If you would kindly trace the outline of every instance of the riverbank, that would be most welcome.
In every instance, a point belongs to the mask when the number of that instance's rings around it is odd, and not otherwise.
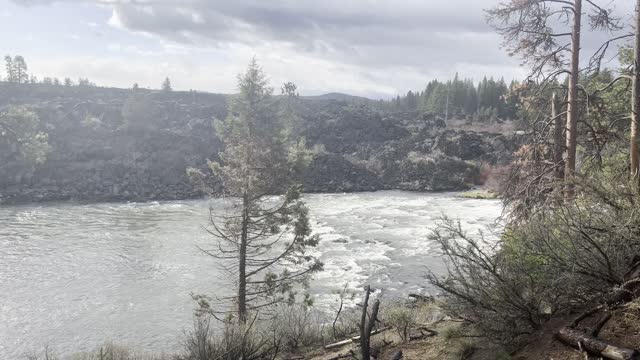
[[[527,344],[515,351],[511,351],[483,336],[462,320],[447,317],[434,301],[399,304],[382,303],[379,327],[375,327],[371,340],[371,354],[377,360],[463,360],[525,360],[552,359],[575,360],[591,359],[585,351],[572,348],[557,340],[556,334],[560,328],[567,326],[574,320],[575,314],[552,319],[538,332],[531,335]],[[351,333],[345,335],[344,339],[331,339],[331,321],[324,324],[298,319],[304,323],[287,323],[296,328],[286,329],[281,340],[284,350],[278,353],[275,360],[328,360],[351,359],[359,354],[356,324],[351,324]],[[26,354],[28,360],[93,360],[106,358],[110,360],[206,360],[193,352],[187,340],[183,350],[168,354],[139,351],[133,346],[123,346],[109,342],[99,346],[95,350],[76,353],[68,357],[57,357],[55,351],[47,347],[39,351],[33,351]],[[611,344],[622,347],[633,348],[640,344],[640,302],[636,300],[615,311],[600,331],[599,338]],[[590,319],[585,322],[586,328],[577,330],[586,332],[587,328],[594,325],[597,319]],[[326,331],[326,337],[317,331]],[[358,308],[351,314],[357,316]],[[293,349],[290,344],[298,344]]]
[[[571,360],[596,359],[600,356],[590,357],[588,352],[583,348],[573,348],[560,341],[557,336],[560,329],[570,326],[580,314],[567,314],[553,318],[539,331],[530,335],[527,342],[516,350],[508,350],[502,345],[497,344],[477,331],[463,320],[446,317],[436,303],[418,305],[421,311],[415,311],[416,304],[405,304],[405,311],[411,312],[414,317],[406,329],[407,323],[395,324],[391,321],[382,325],[393,325],[373,336],[372,349],[379,360],[399,360],[398,354],[402,354],[402,360],[430,360],[453,359],[478,360],[521,360],[556,359]],[[634,349],[640,347],[640,298],[613,310],[605,323],[602,317],[595,315],[586,318],[576,329],[579,334],[589,334],[595,326],[600,326],[598,338],[604,342],[620,348]],[[353,342],[337,349],[320,348],[297,354],[283,356],[282,359],[321,360],[348,359],[350,354],[357,354],[359,350],[357,342]],[[403,339],[402,332],[409,334],[408,339]],[[611,355],[611,359],[616,358],[612,350]]]
[[[156,203],[160,202],[205,200],[213,197],[199,192],[195,192],[183,198],[177,198],[160,196],[158,197],[148,198],[133,196],[109,196],[77,197],[61,194],[45,194],[35,190],[22,195],[8,198],[3,201],[2,194],[0,192],[0,206],[16,206],[58,204],[87,205],[94,204]],[[340,187],[344,191],[332,191],[326,190],[306,191],[303,193],[308,195],[337,194],[351,194],[385,192],[395,192],[393,191],[421,194],[456,194],[453,196],[463,199],[488,200],[494,200],[499,199],[499,194],[493,190],[489,189],[467,190],[441,190],[437,191],[431,190],[416,190],[403,188],[381,187],[383,188],[368,187],[356,188],[350,187],[347,189]],[[214,194],[213,198],[217,198]]]

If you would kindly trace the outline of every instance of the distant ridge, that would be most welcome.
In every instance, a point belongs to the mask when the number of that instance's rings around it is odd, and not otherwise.
[[[342,93],[332,92],[330,93],[313,96],[301,96],[301,98],[309,100],[333,100],[351,102],[370,102],[374,100],[365,97],[357,96]]]

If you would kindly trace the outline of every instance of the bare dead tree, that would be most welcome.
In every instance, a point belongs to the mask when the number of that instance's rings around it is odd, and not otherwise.
[[[370,339],[371,333],[376,322],[380,304],[380,300],[376,298],[371,310],[371,314],[368,314],[369,300],[371,290],[368,284],[365,288],[365,295],[362,307],[362,315],[360,325],[360,336],[361,358],[368,360],[370,359]]]
[[[579,67],[581,32],[582,4],[582,0],[575,0],[573,7],[573,23],[571,33],[571,60],[569,74],[568,97],[566,144],[565,179],[571,179],[575,175],[576,163],[577,135],[577,125],[578,121],[577,116],[578,111],[577,106]],[[570,197],[573,197],[573,187],[568,187],[566,195]]]

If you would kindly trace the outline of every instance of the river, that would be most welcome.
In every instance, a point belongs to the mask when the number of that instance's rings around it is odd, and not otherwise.
[[[108,340],[154,352],[179,350],[181,335],[192,326],[194,303],[189,294],[218,294],[230,291],[228,282],[216,271],[215,260],[199,251],[196,245],[206,245],[211,239],[202,227],[206,225],[210,203],[207,199],[169,202],[80,204],[58,203],[0,207],[0,359],[17,359],[28,351],[41,349],[47,344],[60,355],[92,349]],[[365,283],[382,290],[386,298],[401,298],[412,292],[430,292],[423,275],[429,270],[442,274],[444,266],[438,245],[429,239],[429,231],[443,214],[460,219],[467,230],[476,231],[494,223],[501,211],[500,201],[463,199],[451,193],[428,194],[393,191],[367,193],[337,194],[305,194],[311,212],[314,231],[322,236],[318,251],[326,269],[317,275],[309,288],[319,306],[326,306],[336,299],[332,293],[346,286],[357,292]]]

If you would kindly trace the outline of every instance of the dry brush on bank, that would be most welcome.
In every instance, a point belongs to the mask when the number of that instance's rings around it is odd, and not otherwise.
[[[534,337],[550,319],[593,308],[592,314],[605,312],[601,322],[606,323],[606,310],[632,300],[637,296],[640,282],[640,216],[636,210],[640,196],[632,180],[598,173],[574,181],[578,196],[569,201],[563,201],[560,193],[549,195],[558,197],[554,204],[529,216],[525,221],[513,221],[507,225],[500,240],[489,239],[482,234],[475,235],[464,232],[457,222],[446,219],[435,232],[434,238],[441,243],[448,265],[448,274],[444,278],[429,274],[430,283],[442,290],[445,298],[444,307],[448,314],[463,320],[493,340],[514,350]],[[592,334],[576,332],[575,325],[570,325],[558,332],[558,338],[569,344],[606,358],[603,343]],[[616,347],[612,344],[608,344],[608,352]]]

